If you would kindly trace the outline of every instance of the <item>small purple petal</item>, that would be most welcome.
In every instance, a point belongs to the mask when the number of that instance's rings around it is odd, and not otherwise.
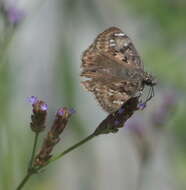
[[[124,113],[125,109],[124,108],[120,108],[118,112],[120,114]]]
[[[23,18],[25,15],[25,13],[21,10],[15,7],[9,7],[7,10],[7,16],[9,20],[12,24],[16,24],[20,22]]]
[[[40,107],[42,111],[46,111],[48,109],[48,105],[45,103],[43,103],[43,105],[42,103]]]
[[[120,124],[120,121],[119,120],[115,120],[114,122],[114,126],[115,124],[116,126]]]
[[[76,113],[75,109],[71,108],[69,110],[70,114],[75,114]]]
[[[139,105],[138,103],[138,107],[141,111],[142,110],[146,107],[146,103],[140,103]]]
[[[62,116],[64,115],[64,110],[65,109],[61,108],[57,111],[57,115]]]
[[[32,97],[29,97],[28,96],[27,101],[33,105],[34,104],[38,101],[38,98],[35,96],[30,96]]]

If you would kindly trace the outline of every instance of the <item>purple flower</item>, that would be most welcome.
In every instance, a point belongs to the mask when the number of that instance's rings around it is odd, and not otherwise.
[[[57,110],[57,114],[58,116],[62,116],[66,113],[65,112],[64,108],[59,108],[58,112]],[[68,109],[69,114],[71,114],[71,115],[76,113],[76,112],[73,108],[69,108],[71,109]]]
[[[48,109],[48,105],[46,103],[42,103],[40,106],[40,107],[42,111],[46,111]]]
[[[10,6],[12,7],[8,7],[6,11],[7,17],[9,22],[13,24],[17,24],[20,23],[23,18],[24,18],[25,14],[22,10],[14,6]]]
[[[138,103],[138,107],[141,111],[142,110],[146,107],[146,103],[140,103],[139,105]]]
[[[28,96],[27,101],[33,105],[34,104],[38,101],[38,98],[35,96],[30,96],[32,97],[29,97]]]
[[[61,108],[57,111],[57,115],[62,116],[64,115],[64,110],[65,109]]]

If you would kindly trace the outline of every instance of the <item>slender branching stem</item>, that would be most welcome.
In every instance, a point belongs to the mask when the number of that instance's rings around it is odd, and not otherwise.
[[[18,187],[17,186],[16,190],[21,190],[22,188],[29,179],[35,172],[33,166],[32,167],[33,163],[33,162],[35,155],[36,150],[39,134],[40,133],[35,133],[34,142],[32,152],[30,161],[28,167],[27,173],[26,175],[20,183]]]
[[[51,163],[61,158],[65,155],[87,142],[96,136],[94,133],[90,135],[85,138],[72,146],[68,148],[64,151],[55,157],[54,157],[48,161],[49,162],[45,165],[36,169],[32,166],[33,160],[35,155],[35,151],[37,143],[38,138],[38,134],[36,134],[34,142],[33,150],[31,160],[29,166],[31,166],[28,171],[26,176],[24,178],[19,185],[16,190],[21,190],[26,183],[32,175],[38,172],[39,172],[39,170],[47,166]]]
[[[33,148],[31,158],[29,163],[28,170],[31,168],[32,168],[32,166],[35,155],[37,144],[39,135],[40,134],[36,132],[35,135]]]
[[[90,135],[85,138],[72,146],[68,148],[64,151],[58,155],[50,159],[48,163],[46,164],[48,165],[53,162],[61,158],[65,155],[72,151],[73,150],[77,148],[85,143],[95,137],[95,134],[94,133]]]
[[[28,172],[27,174],[23,179],[19,185],[16,189],[17,190],[21,190],[26,183],[33,174],[34,173]]]

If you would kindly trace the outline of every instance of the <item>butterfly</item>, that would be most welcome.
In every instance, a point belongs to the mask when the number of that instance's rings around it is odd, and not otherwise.
[[[110,27],[103,32],[99,34],[91,45],[84,52],[82,58],[82,69],[81,76],[88,78],[89,79],[80,83],[86,88],[86,89],[94,94],[97,100],[101,106],[104,110],[110,113],[114,112],[120,108],[124,103],[132,97],[134,97],[137,93],[141,94],[146,84],[151,87],[149,93],[147,97],[146,102],[154,96],[154,92],[153,87],[156,83],[155,78],[150,74],[144,71],[144,66],[142,61],[130,38],[120,29],[116,27]]]

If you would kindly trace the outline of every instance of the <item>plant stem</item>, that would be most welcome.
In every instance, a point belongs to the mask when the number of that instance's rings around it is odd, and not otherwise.
[[[22,188],[29,179],[33,173],[29,172],[31,173],[28,172],[26,176],[24,178],[16,189],[17,190],[21,190]]]
[[[29,164],[28,169],[32,168],[32,166],[35,154],[38,140],[39,133],[35,133],[34,143],[31,157]]]
[[[47,164],[48,165],[53,162],[61,158],[68,153],[82,145],[96,136],[95,135],[94,133],[90,135],[85,138],[79,142],[70,147],[58,155],[51,159],[50,160]]]
[[[32,175],[36,173],[41,169],[45,167],[51,163],[61,158],[68,153],[82,145],[96,136],[94,133],[88,136],[79,142],[68,148],[60,154],[57,156],[51,159],[47,164],[43,166],[38,168],[33,172],[32,169],[34,169],[32,165],[35,153],[38,137],[38,135],[36,132],[34,143],[32,155],[31,160],[29,166],[30,171],[29,169],[27,173],[27,174],[24,178],[19,185],[16,190],[21,190],[22,188]]]
[[[32,166],[35,155],[37,145],[39,133],[35,133],[35,135],[33,147],[31,158],[29,163],[27,173],[25,177],[23,179],[19,185],[16,189],[17,190],[21,190],[22,188],[28,180],[34,173],[33,171],[33,167]]]

